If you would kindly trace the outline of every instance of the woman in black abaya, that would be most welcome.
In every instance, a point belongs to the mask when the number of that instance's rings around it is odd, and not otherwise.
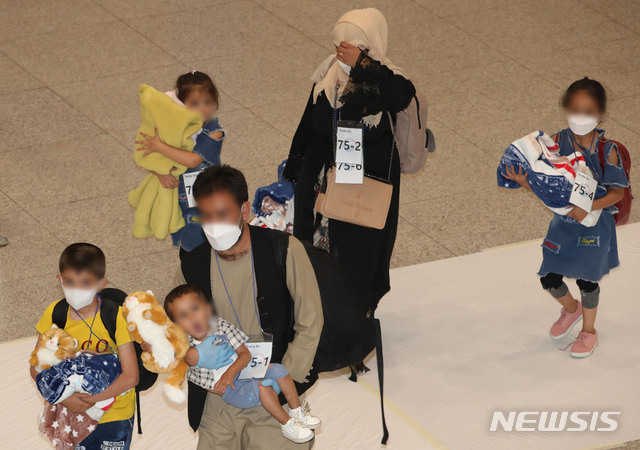
[[[364,123],[363,154],[365,172],[384,179],[390,178],[393,191],[385,226],[380,230],[356,225],[333,219],[328,220],[329,250],[338,259],[342,268],[351,280],[362,306],[368,315],[373,315],[379,301],[390,289],[389,273],[390,261],[397,232],[399,204],[400,166],[398,153],[393,143],[392,123],[388,113],[393,117],[408,106],[415,93],[414,85],[403,76],[403,72],[386,58],[387,38],[387,24],[383,15],[377,9],[369,8],[347,12],[334,27],[334,43],[337,51],[321,64],[313,75],[314,86],[291,146],[285,177],[297,183],[294,201],[295,212],[294,235],[299,239],[313,242],[316,220],[314,209],[318,179],[333,162],[334,111],[343,119]]]

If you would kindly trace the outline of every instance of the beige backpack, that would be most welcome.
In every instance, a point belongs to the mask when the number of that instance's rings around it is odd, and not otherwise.
[[[427,107],[426,98],[420,91],[416,90],[416,93],[406,109],[398,113],[396,118],[395,137],[400,159],[401,173],[406,174],[414,174],[424,167],[428,153],[434,152],[436,147],[434,135],[431,130],[427,128]]]

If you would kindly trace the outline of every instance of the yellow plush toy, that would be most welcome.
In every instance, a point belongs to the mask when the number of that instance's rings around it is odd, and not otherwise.
[[[139,343],[145,342],[151,345],[151,352],[143,352],[141,358],[146,369],[156,373],[169,373],[162,388],[165,394],[172,402],[181,403],[187,398],[182,389],[182,385],[189,367],[184,360],[185,355],[189,347],[188,337],[183,330],[171,321],[151,291],[144,292],[136,291],[127,297],[123,305],[123,313],[127,322],[127,328],[133,340]]]
[[[201,115],[175,102],[172,98],[143,83],[139,88],[142,124],[135,140],[144,140],[140,133],[154,136],[156,125],[162,142],[176,148],[192,151],[195,144],[192,136],[202,128],[203,123]],[[136,210],[133,231],[133,235],[138,238],[146,238],[152,235],[159,239],[165,239],[169,234],[177,231],[185,225],[178,199],[178,188],[168,189],[163,188],[158,178],[152,174],[148,174],[139,187],[129,193],[129,202]],[[134,150],[134,159],[138,165],[148,170],[152,170],[160,174],[170,174],[178,176],[185,172],[187,168],[156,152],[143,156],[145,152]],[[177,168],[171,172],[172,167]]]

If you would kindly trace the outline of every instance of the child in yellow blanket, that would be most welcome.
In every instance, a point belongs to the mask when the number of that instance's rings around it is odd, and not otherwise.
[[[225,132],[220,126],[215,114],[218,109],[218,91],[212,80],[207,74],[194,70],[178,77],[175,92],[176,98],[189,109],[199,112],[203,119],[203,128],[197,137],[193,151],[189,151],[173,147],[163,142],[159,136],[156,128],[154,137],[141,132],[144,139],[135,143],[139,144],[137,151],[143,151],[143,157],[153,152],[157,152],[177,163],[188,167],[185,173],[176,178],[173,174],[164,175],[152,171],[158,178],[162,186],[166,189],[172,189],[178,187],[178,199],[186,225],[172,235],[174,245],[190,251],[199,245],[205,242],[205,237],[199,222],[197,210],[191,194],[191,188],[199,172],[213,165],[220,164],[220,158],[222,142],[225,136]]]

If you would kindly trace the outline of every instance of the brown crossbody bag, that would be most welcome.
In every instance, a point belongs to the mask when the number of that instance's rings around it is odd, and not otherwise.
[[[325,217],[361,226],[379,229],[384,229],[391,201],[393,186],[390,179],[395,143],[395,125],[391,124],[394,135],[389,161],[389,167],[387,180],[365,172],[362,184],[344,184],[335,182],[336,174],[336,144],[337,122],[337,88],[334,102],[333,133],[333,164],[326,172],[325,177],[316,200],[315,209]]]

